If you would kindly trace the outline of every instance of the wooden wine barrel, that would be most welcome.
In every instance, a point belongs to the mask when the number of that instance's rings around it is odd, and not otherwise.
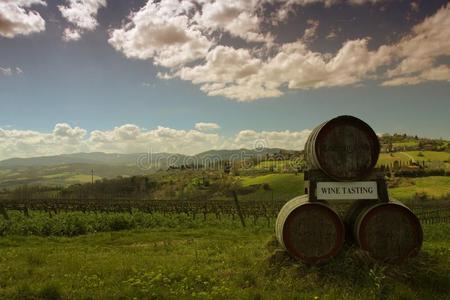
[[[346,181],[361,179],[367,177],[377,162],[380,150],[380,144],[377,136],[370,126],[358,118],[351,116],[339,116],[316,127],[309,136],[305,146],[305,156],[309,169],[320,169],[327,175],[337,180]]]
[[[318,264],[326,262],[338,254],[344,244],[345,238],[345,230],[343,222],[337,213],[326,204],[318,202],[308,202],[308,196],[304,195],[295,198],[286,203],[280,211],[277,218],[276,225],[276,235],[279,242],[288,252],[292,256],[305,262],[311,264]]]
[[[350,244],[356,242],[354,235],[354,229],[356,221],[361,212],[365,209],[381,202],[377,200],[366,200],[364,199],[362,200],[353,201],[353,202],[348,208],[345,212],[344,219],[344,223],[346,230],[346,241]]]
[[[361,249],[367,251],[369,255],[376,259],[389,262],[400,262],[407,258],[415,257],[420,250],[423,239],[423,232],[420,222],[413,212],[400,202],[396,201],[375,204],[363,208],[356,219],[354,225],[354,237]]]

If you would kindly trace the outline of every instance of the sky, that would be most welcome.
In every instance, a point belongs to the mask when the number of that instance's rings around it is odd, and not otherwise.
[[[448,1],[354,0],[239,0],[232,1],[186,0],[0,0],[0,159],[96,151],[126,153],[149,151],[191,154],[212,149],[274,147],[301,150],[311,130],[319,124],[338,115],[349,114],[363,119],[378,133],[405,133],[427,137],[450,139],[450,5]]]

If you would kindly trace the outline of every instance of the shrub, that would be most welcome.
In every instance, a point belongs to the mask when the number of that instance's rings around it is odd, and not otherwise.
[[[38,295],[41,299],[52,300],[57,300],[62,299],[61,290],[59,287],[53,284],[48,284],[49,285],[45,285],[43,288],[42,287],[38,293]]]

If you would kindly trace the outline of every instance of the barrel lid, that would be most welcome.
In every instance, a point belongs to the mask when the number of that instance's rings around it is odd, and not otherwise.
[[[324,204],[317,202],[306,202],[290,212],[286,219],[285,225],[282,232],[284,244],[290,254],[306,263],[313,264],[318,264],[326,262],[338,254],[344,244],[345,238],[345,232],[344,225],[338,214],[331,208]]]
[[[378,137],[371,127],[366,123],[358,118],[348,115],[341,115],[323,124],[317,136],[316,141],[315,153],[320,162],[323,171],[329,176],[337,180],[344,181],[350,181],[367,177],[376,165],[379,156],[380,148]],[[339,165],[345,165],[345,168],[338,168]],[[347,134],[351,138],[344,138]],[[351,128],[357,130],[349,130]]]
[[[403,204],[395,202],[388,203],[379,203],[363,211],[359,217],[355,225],[356,235],[361,249],[366,250],[373,258],[390,262],[398,262],[417,255],[421,247],[423,239],[422,227],[416,215]]]

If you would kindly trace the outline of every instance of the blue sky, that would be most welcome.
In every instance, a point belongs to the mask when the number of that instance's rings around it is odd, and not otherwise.
[[[130,152],[153,148],[161,151],[194,152],[215,148],[251,147],[254,140],[262,139],[270,146],[301,149],[309,129],[339,114],[355,115],[365,120],[379,133],[404,132],[423,136],[450,138],[450,59],[450,8],[445,1],[320,0],[266,1],[198,1],[196,5],[191,1],[166,0],[156,3],[149,1],[77,0],[58,1],[48,0],[6,0],[0,8],[0,158],[84,151]],[[217,124],[209,126],[194,126],[199,122]]]

